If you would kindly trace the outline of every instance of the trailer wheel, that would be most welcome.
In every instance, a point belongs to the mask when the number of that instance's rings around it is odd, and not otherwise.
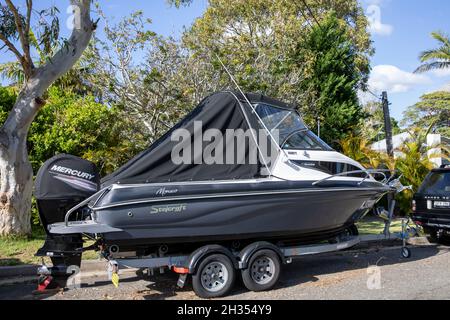
[[[407,259],[411,257],[411,252],[409,248],[405,247],[403,247],[401,251],[401,254],[404,259]]]
[[[278,254],[271,250],[266,249],[255,252],[248,262],[248,268],[241,271],[243,282],[247,289],[256,292],[269,290],[273,288],[278,281],[281,271],[281,263]]]
[[[232,289],[235,278],[235,269],[230,259],[226,255],[220,254],[213,254],[204,258],[200,263],[196,273],[192,277],[193,288],[195,293],[202,298],[212,298],[224,296]]]

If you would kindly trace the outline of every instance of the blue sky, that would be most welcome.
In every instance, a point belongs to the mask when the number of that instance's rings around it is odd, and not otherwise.
[[[450,33],[450,0],[360,0],[371,22],[371,30],[376,52],[372,59],[372,72],[369,84],[372,91],[379,95],[384,90],[388,91],[391,107],[391,113],[395,118],[400,119],[405,108],[417,102],[421,95],[444,88],[450,89],[450,72],[432,73],[421,75],[411,74],[419,64],[418,56],[421,51],[437,46],[435,41],[430,37],[430,33],[435,30],[441,30]],[[103,9],[108,16],[119,18],[136,10],[143,10],[145,15],[153,20],[153,31],[164,35],[179,36],[183,30],[183,26],[189,26],[197,17],[201,16],[207,6],[207,0],[194,0],[193,4],[187,8],[177,9],[169,6],[165,0],[138,1],[110,0],[101,0]],[[39,7],[45,8],[50,4],[61,3],[61,0],[42,0],[37,2]],[[11,55],[2,51],[0,55],[0,63],[12,59]],[[68,16],[60,5],[63,19]],[[362,95],[363,101],[370,99],[370,95]]]
[[[379,10],[381,23],[374,23],[372,35],[376,52],[372,60],[372,71],[370,83],[372,91],[378,94],[383,90],[387,90],[392,103],[391,112],[395,118],[400,119],[405,108],[416,103],[421,95],[445,88],[450,91],[450,71],[437,73],[429,73],[419,76],[412,73],[420,63],[418,59],[419,53],[426,49],[438,47],[435,40],[430,37],[430,32],[440,30],[450,34],[450,1],[439,0],[364,0],[362,2],[368,16],[370,17]]]

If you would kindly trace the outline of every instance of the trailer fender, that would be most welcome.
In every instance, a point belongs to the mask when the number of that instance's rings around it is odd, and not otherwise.
[[[261,242],[256,242],[249,245],[242,250],[239,255],[239,269],[247,269],[249,260],[255,252],[265,249],[271,250],[278,254],[279,257],[283,264],[286,264],[286,259],[279,247],[271,243],[263,241],[259,241]]]
[[[238,263],[236,258],[230,250],[220,245],[206,245],[196,250],[188,257],[186,265],[189,271],[189,274],[195,274],[197,270],[197,267],[200,261],[205,257],[211,254],[223,254],[230,258],[235,268],[238,269]]]

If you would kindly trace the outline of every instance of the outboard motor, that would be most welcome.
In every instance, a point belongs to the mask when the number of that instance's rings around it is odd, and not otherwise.
[[[67,270],[68,267],[80,267],[81,261],[83,243],[80,235],[51,235],[48,230],[48,225],[55,223],[64,222],[67,211],[94,194],[99,190],[100,180],[100,176],[97,167],[91,162],[71,155],[61,154],[50,159],[42,166],[37,175],[35,183],[35,195],[40,218],[42,224],[47,234],[47,238],[43,247],[35,255],[43,257],[47,256],[51,258],[53,266],[50,270],[44,267],[48,274],[60,280],[58,285],[65,286],[65,281],[70,275]],[[83,219],[86,212],[81,211],[73,214],[73,218]]]

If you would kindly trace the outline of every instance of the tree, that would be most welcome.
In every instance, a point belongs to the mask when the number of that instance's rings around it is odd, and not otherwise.
[[[448,159],[449,153],[448,146],[442,145],[435,145],[431,146],[427,145],[427,137],[431,130],[431,127],[426,128],[413,128],[409,130],[410,138],[395,151],[400,155],[395,160],[395,167],[402,176],[401,182],[405,185],[411,185],[413,190],[402,192],[401,194],[397,195],[398,205],[404,214],[410,214],[410,207],[413,195],[418,189],[429,172],[433,167],[433,163],[430,161],[434,158],[440,157]],[[440,155],[435,153],[430,155],[428,151],[441,149]]]
[[[343,153],[354,160],[358,162],[368,169],[375,168],[379,168],[379,167],[383,161],[381,154],[371,149],[371,141],[361,135],[355,135],[351,134],[344,139],[340,141],[341,148]]]
[[[193,0],[168,0],[167,2],[172,5],[173,5],[178,8],[182,6],[186,6],[192,3]]]
[[[149,29],[152,21],[144,18],[141,11],[135,12],[112,25],[98,6],[98,14],[105,20],[104,38],[94,38],[92,45],[86,52],[86,58],[92,66],[91,73],[88,77],[89,81],[100,94],[106,104],[117,107],[121,112],[121,116],[125,119],[130,119],[131,126],[129,132],[134,132],[131,136],[142,135],[146,142],[142,148],[153,141],[161,135],[161,130],[167,129],[162,122],[168,120],[172,109],[167,102],[171,100],[173,108],[176,104],[174,96],[164,77],[177,72],[176,56],[178,52],[169,49],[164,39]],[[166,126],[171,126],[169,120]]]
[[[305,92],[309,92],[307,103],[313,110],[309,114],[310,122],[320,122],[321,126],[320,134],[323,139],[332,145],[337,146],[339,141],[354,130],[358,125],[363,114],[357,95],[357,91],[361,77],[360,73],[355,72],[355,67],[357,52],[346,33],[345,29],[339,22],[334,13],[331,13],[321,24],[314,27],[307,41],[307,46],[314,54],[307,65],[308,76],[301,84]]]
[[[383,108],[381,102],[375,101],[369,101],[364,105],[362,110],[365,115],[360,121],[359,128],[359,135],[364,137],[366,139],[371,143],[385,139],[384,118]],[[391,116],[391,122],[393,135],[401,134],[402,131],[397,120]]]
[[[243,89],[248,92],[255,91],[298,105],[301,112],[310,126],[316,127],[316,111],[314,107],[315,100],[310,97],[317,98],[322,87],[304,85],[307,78],[312,85],[313,78],[319,74],[317,59],[319,49],[328,50],[329,48],[314,46],[314,41],[310,41],[312,32],[318,33],[319,24],[325,26],[330,12],[334,11],[339,29],[343,34],[339,40],[346,39],[345,43],[353,55],[349,58],[338,56],[351,62],[348,68],[341,67],[335,74],[345,70],[346,74],[354,72],[349,89],[364,88],[369,72],[368,58],[373,52],[368,34],[366,30],[367,21],[357,1],[307,1],[307,7],[303,1],[274,0],[276,1],[211,0],[205,13],[184,34],[183,43],[197,60],[203,61],[203,65],[214,65],[210,70],[210,78],[215,80],[218,89],[236,89],[217,60],[216,54],[220,57],[233,74]],[[350,107],[340,105],[344,112],[353,112]],[[359,117],[355,114],[350,116],[350,124]],[[336,94],[330,89],[327,94]],[[333,141],[337,141],[340,137],[333,137]],[[343,125],[348,129],[347,124]]]
[[[100,95],[105,103],[116,108],[120,114],[121,119],[128,122],[129,136],[141,150],[154,141],[169,129],[198,103],[209,92],[217,90],[217,78],[210,70],[213,66],[193,58],[179,42],[171,38],[162,37],[151,30],[151,21],[144,18],[142,11],[135,12],[113,24],[105,17],[99,7],[99,14],[105,21],[104,38],[95,38],[85,55],[87,63],[91,66],[88,81]]]
[[[59,23],[55,14],[50,14],[53,18],[50,23],[45,23],[46,10],[42,11],[37,23],[37,42],[43,44],[47,52],[51,52],[43,64],[37,65],[33,62],[31,46],[34,37],[32,31],[32,24],[33,0],[27,0],[25,14],[21,13],[17,6],[13,4],[11,0],[5,0],[6,5],[1,4],[0,19],[0,39],[6,48],[14,54],[21,66],[24,77],[24,83],[21,88],[16,101],[6,120],[0,128],[0,235],[20,235],[30,233],[30,214],[33,170],[27,155],[27,135],[33,120],[45,104],[45,93],[51,84],[71,69],[80,57],[87,46],[96,27],[96,23],[92,22],[90,16],[90,10],[91,0],[70,0],[74,15],[74,26],[70,38],[62,42],[58,49],[53,50],[59,39]],[[16,42],[20,45],[21,49],[17,47]]]
[[[202,99],[212,92],[225,89],[235,89],[233,85],[217,59],[216,54],[227,64],[245,91],[256,91],[298,104],[305,113],[312,112],[305,102],[307,95],[301,86],[306,70],[304,66],[315,54],[305,46],[312,18],[302,15],[301,10],[306,13],[306,8],[284,0],[267,2],[235,0],[231,3],[221,0],[214,0],[200,19],[184,33],[181,42],[158,35],[151,31],[151,21],[144,19],[141,12],[136,12],[113,25],[105,18],[105,38],[97,38],[86,56],[93,67],[89,81],[101,92],[101,96],[108,105],[113,105],[121,110],[122,119],[129,119],[130,130],[146,138],[146,143],[150,143],[160,136]],[[364,75],[368,73],[368,56],[372,52],[365,27],[366,20],[356,1],[323,1],[309,3],[320,19],[325,18],[324,9],[336,8],[341,23],[357,48],[354,62],[355,72]],[[359,85],[363,86],[365,76],[361,76]]]
[[[439,47],[435,49],[428,50],[421,53],[419,58],[423,64],[416,69],[414,73],[422,73],[427,72],[431,70],[435,70],[444,69],[450,68],[450,38],[442,32],[432,32],[431,35],[434,39],[438,41]]]
[[[98,103],[93,95],[84,93],[81,95],[62,88],[54,84],[48,91],[47,103],[38,114],[32,124],[28,135],[27,144],[31,164],[35,174],[45,161],[57,154],[62,153],[72,154],[91,161],[97,165],[103,175],[111,173],[138,152],[134,143],[124,136],[128,123],[122,120],[117,110]],[[0,87],[0,124],[5,121],[16,100],[15,90],[11,88]],[[39,219],[35,202],[33,200],[32,215],[32,224],[39,225]]]
[[[375,151],[370,147],[370,141],[361,135],[355,136],[350,136],[341,141],[341,144],[344,154],[358,161],[367,168],[396,170],[398,175],[401,175],[401,180],[402,184],[407,186],[412,185],[413,191],[404,191],[396,196],[397,205],[403,215],[410,214],[410,206],[413,194],[417,191],[419,187],[428,173],[433,167],[432,158],[437,157],[442,157],[448,159],[450,152],[447,145],[439,145],[427,146],[426,143],[431,127],[428,128],[412,128],[409,132],[409,138],[400,146],[395,151],[396,156],[394,160],[386,154]],[[441,149],[441,154],[428,154],[431,150],[435,151],[437,149]]]
[[[13,88],[9,87],[0,87],[0,124],[4,122],[6,119],[9,113],[12,109],[16,100],[17,97],[15,92]]]
[[[97,102],[95,97],[89,94],[80,95],[63,90],[56,86],[49,88],[47,104],[40,112],[31,126],[28,138],[28,145],[30,161],[36,173],[45,161],[59,153],[71,154],[94,162],[98,167],[103,175],[109,174],[120,166],[125,160],[129,159],[132,148],[121,134],[126,124],[119,119],[117,110]]]
[[[450,92],[442,91],[432,93],[423,95],[420,101],[414,105],[409,107],[403,114],[402,125],[425,128],[432,126],[435,132],[448,137],[450,136]]]

